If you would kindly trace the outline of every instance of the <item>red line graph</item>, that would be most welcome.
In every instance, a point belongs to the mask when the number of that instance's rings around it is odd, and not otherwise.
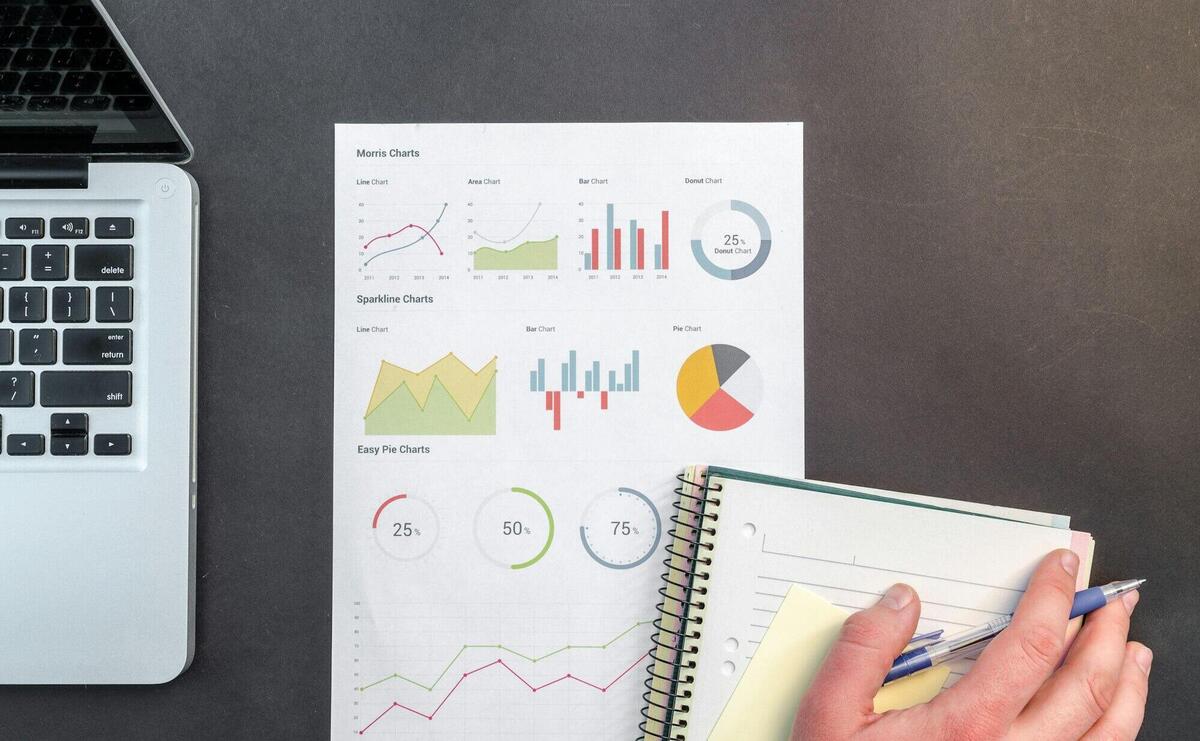
[[[650,654],[646,653],[640,656],[607,684],[599,685],[568,673],[540,685],[533,685],[518,673],[501,658],[464,673],[431,712],[426,713],[398,702],[394,702],[359,731],[358,735],[363,735],[373,726],[393,710],[398,708],[431,721],[446,704],[455,691],[469,678],[478,673],[496,666],[500,666],[534,693],[567,680],[573,681],[598,691],[604,693],[638,666]]]
[[[392,238],[399,235],[409,229],[417,229],[430,239],[437,249],[440,256],[445,254],[436,239],[428,230],[417,224],[411,223],[394,231],[381,235],[375,236],[363,245],[362,249],[366,250],[373,244],[378,241]]]

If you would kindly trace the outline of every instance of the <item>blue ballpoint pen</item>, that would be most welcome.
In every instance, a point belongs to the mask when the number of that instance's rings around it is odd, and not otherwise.
[[[959,658],[981,649],[982,645],[994,637],[1011,623],[1012,615],[1007,615],[950,637],[934,644],[915,648],[900,655],[894,662],[885,679],[885,684],[934,666]],[[1074,618],[1092,612],[1128,592],[1136,590],[1146,582],[1145,578],[1114,582],[1080,591],[1075,594],[1069,618]]]

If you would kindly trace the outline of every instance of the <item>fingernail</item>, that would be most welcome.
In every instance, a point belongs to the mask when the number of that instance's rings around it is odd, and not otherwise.
[[[1076,576],[1079,565],[1079,558],[1073,551],[1064,551],[1061,556],[1061,564],[1063,569],[1073,578]]]
[[[1135,591],[1128,592],[1122,595],[1122,601],[1128,613],[1131,615],[1140,598],[1139,592],[1135,590]]]
[[[1153,653],[1148,647],[1142,646],[1137,649],[1135,656],[1135,660],[1140,668],[1148,675],[1150,671],[1153,658]]]
[[[890,609],[898,611],[906,607],[912,600],[914,596],[913,590],[905,584],[895,584],[887,590],[881,599],[879,604]]]

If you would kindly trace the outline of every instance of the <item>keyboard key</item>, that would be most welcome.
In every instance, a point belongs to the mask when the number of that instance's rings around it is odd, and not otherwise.
[[[0,373],[0,407],[32,407],[34,403],[35,384],[34,373],[29,371],[9,371]]]
[[[88,451],[88,438],[86,434],[82,436],[69,435],[71,436],[52,435],[50,441],[50,449],[51,455],[58,456],[67,456],[86,455]]]
[[[15,25],[20,23],[25,11],[25,7],[18,5],[0,5],[0,25],[6,26]]]
[[[111,102],[110,98],[106,96],[77,96],[72,99],[70,107],[72,111],[100,111],[107,110]]]
[[[0,245],[0,281],[16,281],[23,280],[25,276],[25,249],[23,245]]]
[[[100,239],[131,239],[134,235],[134,220],[131,218],[96,218],[96,237]]]
[[[154,104],[153,98],[147,95],[141,96],[117,96],[114,98],[113,105],[114,110],[125,111],[146,111],[151,109]]]
[[[0,98],[0,111],[7,112],[12,112],[24,110],[26,100],[24,96],[14,95],[2,95]],[[0,73],[0,77],[2,77],[3,73]]]
[[[16,323],[40,323],[46,321],[46,289],[42,287],[12,287],[9,292],[9,321]]]
[[[118,71],[126,69],[127,65],[125,53],[118,49],[109,48],[96,51],[92,63],[91,68],[96,71]]]
[[[0,28],[0,46],[11,47],[18,47],[23,46],[30,41],[33,35],[33,28],[26,26],[9,26]]]
[[[56,413],[51,415],[50,427],[52,436],[88,435],[89,416],[85,413]]]
[[[96,24],[99,17],[94,8],[90,5],[69,5],[65,10],[61,23],[63,26],[90,26]]]
[[[131,454],[132,444],[131,436],[127,434],[99,434],[95,436],[94,444],[95,454],[98,456],[127,456]]]
[[[131,245],[78,245],[75,250],[75,279],[83,281],[127,281],[133,278],[133,249]],[[99,232],[101,219],[97,219],[97,232]]]
[[[52,320],[57,323],[65,323],[86,322],[89,318],[89,291],[87,287],[81,286],[77,287],[54,287],[52,295]]]
[[[18,92],[27,95],[50,95],[56,92],[62,76],[59,72],[47,71],[49,72],[25,72]]]
[[[56,51],[49,65],[50,69],[55,70],[81,70],[86,68],[90,59],[92,58],[92,52],[85,49],[66,48]]]
[[[14,361],[14,331],[10,329],[0,329],[0,365],[11,365]]]
[[[5,72],[0,72],[0,94],[8,95],[15,92],[20,81],[21,74],[7,71]]]
[[[78,28],[73,35],[71,41],[72,45],[81,48],[97,48],[104,47],[111,38],[106,28],[102,27]]]
[[[63,334],[63,363],[69,365],[129,365],[132,361],[132,329],[66,329]]]
[[[69,217],[67,218],[51,218],[49,225],[49,239],[86,239],[89,235],[89,219],[81,217]]]
[[[86,95],[94,93],[98,88],[100,81],[100,74],[96,72],[77,72],[68,72],[64,77],[60,90],[61,94],[75,94]]]
[[[105,95],[149,95],[148,91],[137,72],[131,71],[111,72],[105,76],[101,90]]]
[[[105,287],[96,289],[96,321],[102,323],[127,323],[133,320],[133,289],[128,287]]]
[[[30,273],[33,280],[40,281],[52,281],[65,280],[68,276],[69,265],[68,258],[68,249],[66,245],[36,245],[31,249],[30,268]]]
[[[7,438],[7,447],[9,456],[39,456],[45,454],[45,437],[40,434],[10,434]]]
[[[35,96],[30,98],[27,108],[30,111],[44,112],[45,111],[58,111],[65,110],[68,104],[68,98],[56,95],[54,96]]]
[[[25,25],[34,26],[46,26],[52,24],[56,24],[61,16],[63,10],[61,6],[50,4],[52,5],[32,5],[25,14],[24,21]]]
[[[23,365],[51,365],[57,362],[57,329],[37,328],[35,329],[24,329],[20,330],[19,353],[19,362]]]
[[[21,240],[41,239],[45,237],[45,220],[38,218],[9,217],[5,219],[5,235],[6,239]]]
[[[132,401],[132,374],[127,371],[43,371],[41,375],[41,406],[46,407],[129,407]],[[3,389],[4,375],[0,374],[0,389]]]
[[[50,61],[52,54],[51,49],[39,48],[25,48],[16,50],[9,67],[14,70],[18,70],[27,71],[44,69]]]
[[[35,33],[30,45],[36,47],[61,47],[67,44],[70,40],[72,35],[70,30],[65,28],[54,26],[39,28]]]

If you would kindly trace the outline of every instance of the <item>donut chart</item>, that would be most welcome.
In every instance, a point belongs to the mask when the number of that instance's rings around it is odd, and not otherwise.
[[[735,281],[749,277],[764,266],[772,246],[772,233],[766,218],[755,206],[739,199],[715,202],[701,213],[694,225],[691,241],[693,256],[701,268],[713,277],[723,280]],[[757,240],[748,234],[746,227],[757,232]]]
[[[392,496],[382,502],[373,514],[371,526],[375,542],[386,555],[397,560],[406,561],[422,557],[435,545],[440,529],[438,518],[431,506],[423,500],[403,493]]]
[[[684,414],[696,425],[712,431],[727,431],[739,428],[751,420],[757,411],[763,395],[763,381],[761,372],[749,354],[739,348],[725,344],[712,344],[696,350],[683,362],[677,377],[677,399]]]

